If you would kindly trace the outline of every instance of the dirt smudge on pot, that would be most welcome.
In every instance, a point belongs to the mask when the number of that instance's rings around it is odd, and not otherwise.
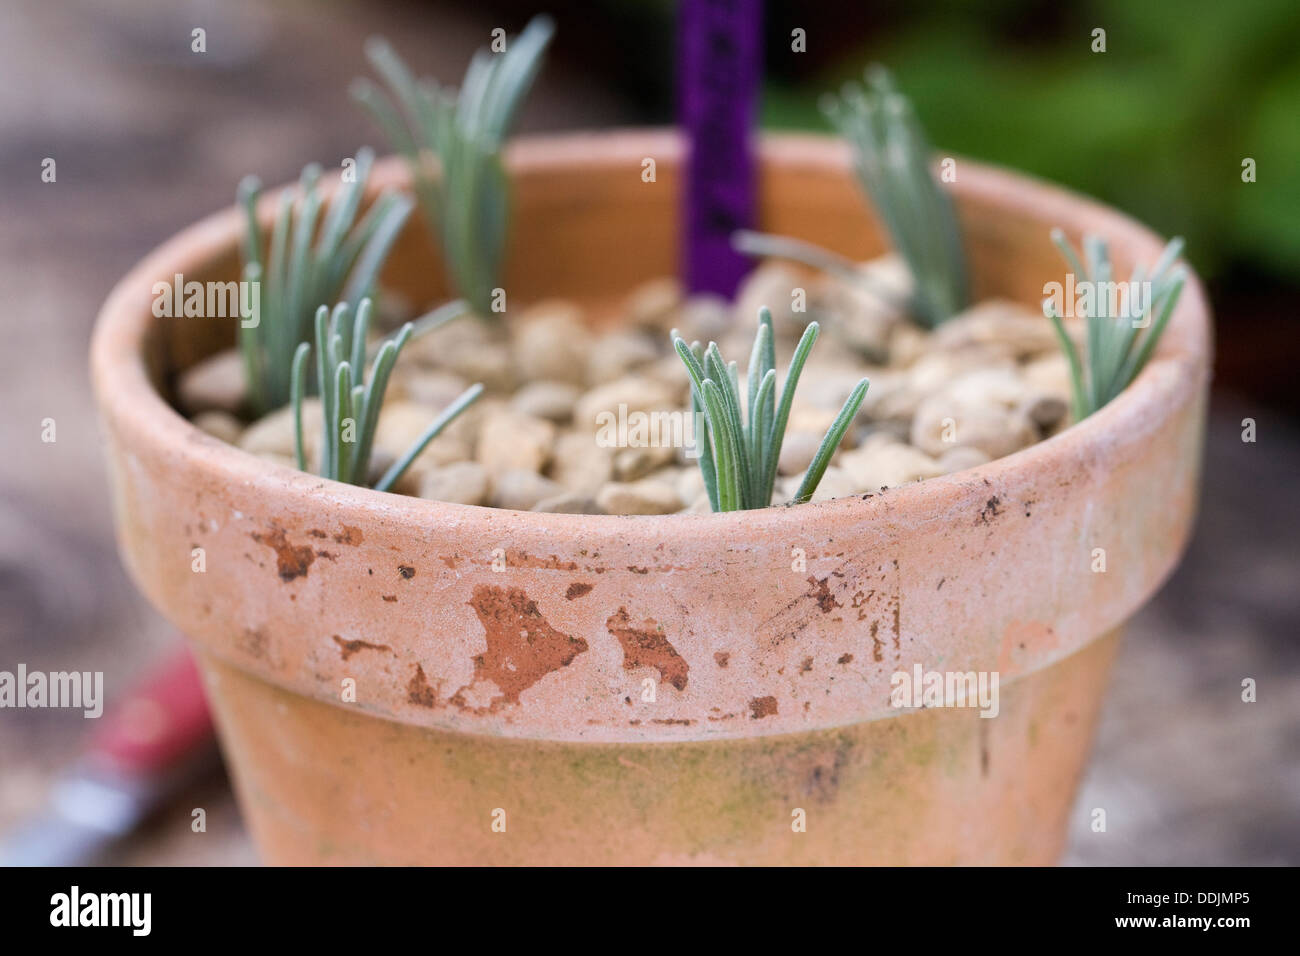
[[[719,668],[727,668],[730,658],[730,652],[715,652],[714,659]]]
[[[261,660],[268,659],[269,639],[265,632],[259,628],[251,628],[245,627],[236,643],[239,649],[251,657]]]
[[[507,566],[515,568],[532,568],[554,570],[579,571],[578,565],[572,561],[563,561],[555,555],[544,557],[534,556],[517,549],[507,549],[505,557]]]
[[[787,640],[796,639],[817,617],[811,615],[807,603],[811,599],[821,614],[829,614],[844,606],[831,592],[829,582],[831,574],[819,579],[811,574],[807,579],[808,589],[788,601],[784,607],[763,622],[763,631],[774,635],[765,641],[767,651],[774,650]],[[860,620],[863,614],[859,611]]]
[[[811,753],[811,766],[805,765],[802,769],[802,796],[825,804],[833,801],[839,788],[842,771],[851,764],[852,754],[851,738],[846,737],[833,738],[833,746],[827,750],[818,749]]]
[[[343,524],[341,533],[333,535],[333,539],[336,543],[351,546],[358,546],[363,542],[364,538],[363,534],[359,528]]]
[[[286,583],[307,575],[310,566],[317,556],[313,548],[307,545],[293,545],[288,541],[285,529],[274,523],[268,533],[253,532],[251,536],[254,541],[271,549],[276,555],[278,576]]]
[[[892,606],[893,642],[894,648],[897,656],[901,651],[901,594],[896,594],[893,599]]]
[[[342,661],[346,661],[353,655],[363,650],[378,650],[391,653],[390,645],[371,643],[360,639],[346,640],[337,634],[332,636],[332,640],[339,646]]]
[[[413,675],[407,686],[407,700],[414,705],[433,709],[437,704],[437,697],[436,693],[428,681],[421,665],[417,664]]]
[[[413,566],[407,565],[398,565],[398,574],[404,579],[409,580],[415,576],[416,570]]]
[[[591,584],[580,582],[575,582],[569,585],[565,595],[566,599],[571,601],[584,596],[591,592],[595,586]]]
[[[867,614],[865,608],[867,603],[876,593],[874,589],[866,591],[859,590],[854,593],[851,599],[851,607],[857,611],[857,620],[861,621],[867,619]]]
[[[474,588],[470,604],[486,632],[487,650],[473,658],[474,678],[471,687],[481,681],[490,681],[499,691],[485,710],[490,713],[503,704],[518,704],[520,694],[549,674],[569,665],[578,655],[588,650],[587,641],[561,632],[550,625],[540,612],[536,603],[522,589],[480,585]],[[483,710],[471,707],[464,694],[470,687],[462,687],[450,701],[463,709]]]
[[[817,604],[822,613],[829,613],[843,605],[831,594],[828,583],[829,576],[818,580],[815,576],[811,576],[807,579],[810,586],[810,589],[805,596],[813,598]]]
[[[750,703],[751,715],[751,719],[759,719],[778,714],[778,706],[777,699],[773,696],[764,696],[751,699]]]
[[[995,495],[989,498],[981,510],[976,521],[977,524],[990,524],[992,518],[996,518],[1002,514],[1000,497]]]
[[[688,679],[689,665],[668,640],[662,629],[654,619],[647,619],[640,625],[634,625],[625,607],[620,607],[617,613],[607,619],[606,624],[608,631],[620,641],[624,655],[623,666],[625,670],[632,670],[642,667],[653,667],[660,673],[660,679],[669,683],[679,691],[686,689]]]
[[[989,729],[988,721],[982,720],[979,723],[980,760],[981,777],[987,778],[989,774],[990,764]]]

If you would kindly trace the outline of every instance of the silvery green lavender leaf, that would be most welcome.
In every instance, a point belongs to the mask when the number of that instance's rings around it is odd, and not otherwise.
[[[367,376],[365,369],[369,349],[367,339],[372,300],[364,297],[354,311],[345,301],[331,309],[323,305],[316,311],[314,342],[317,386],[322,406],[322,437],[318,472],[322,477],[357,485],[367,484],[375,435],[389,377],[403,347],[413,336],[429,330],[464,311],[464,303],[457,302],[434,313],[420,324],[408,323],[397,332],[379,342]],[[467,389],[449,406],[433,419],[413,444],[374,484],[375,490],[390,491],[426,446],[483,393],[483,386],[479,383]],[[291,397],[294,419],[296,464],[300,470],[307,470],[302,412],[308,364],[314,347],[305,341],[297,346],[291,369]]]
[[[502,150],[521,104],[541,68],[543,56],[555,28],[549,16],[537,16],[497,54],[484,47],[475,54],[458,91],[440,86],[431,79],[417,80],[395,50],[383,38],[373,37],[366,45],[366,54],[387,89],[361,78],[352,83],[352,96],[363,105],[410,165],[417,194],[434,233],[439,237],[448,272],[457,289],[479,315],[490,315],[502,265],[508,226],[507,176],[502,161]]]
[[[1127,282],[1114,281],[1108,246],[1100,236],[1085,235],[1082,259],[1060,229],[1053,229],[1052,240],[1060,250],[1070,270],[1058,293],[1044,300],[1044,313],[1052,322],[1070,369],[1074,421],[1079,421],[1100,409],[1128,386],[1149,360],[1172,314],[1187,278],[1187,268],[1175,264],[1184,244],[1181,238],[1174,238],[1165,247],[1149,271],[1139,264]],[[1085,348],[1082,355],[1065,329],[1063,319],[1068,314],[1085,320]]]
[[[287,189],[281,194],[269,244],[265,242],[256,212],[262,184],[254,177],[246,177],[237,192],[246,219],[242,250],[244,281],[259,283],[260,314],[256,323],[240,323],[239,340],[244,362],[249,411],[258,416],[290,402],[292,362],[298,346],[312,338],[313,317],[319,307],[343,299],[354,301],[374,293],[377,277],[414,204],[408,197],[386,190],[377,197],[361,221],[357,219],[374,155],[370,149],[359,149],[351,174],[327,205],[320,195],[321,168],[315,164],[304,168],[297,191]]]
[[[713,511],[762,509],[771,503],[777,474],[777,466],[798,380],[820,330],[816,322],[809,323],[797,345],[778,401],[776,390],[774,336],[770,311],[765,307],[760,309],[758,330],[747,370],[747,403],[742,411],[736,363],[725,363],[715,342],[703,350],[698,343],[689,344],[674,330],[672,334],[673,347],[685,365],[691,382],[692,410],[704,417],[703,434],[696,437],[702,444],[699,464]],[[864,399],[869,383],[865,377],[855,386],[820,445],[792,503],[809,501]]]
[[[864,287],[886,301],[905,307],[922,325],[933,328],[966,307],[969,302],[968,266],[952,200],[931,169],[932,149],[909,100],[897,90],[888,72],[878,65],[867,70],[864,85],[846,84],[839,96],[828,95],[821,104],[826,115],[853,150],[858,179],[889,234],[893,247],[906,263],[914,283],[910,302],[897,302],[895,293],[873,281],[851,261],[803,240],[746,231],[737,232],[733,240],[737,248],[747,253],[795,260]]]

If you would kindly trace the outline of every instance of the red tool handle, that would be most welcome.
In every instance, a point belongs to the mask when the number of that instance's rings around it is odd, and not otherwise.
[[[213,727],[197,665],[187,648],[181,646],[173,650],[122,699],[115,701],[107,710],[91,742],[91,756],[108,758],[115,767],[129,773],[149,774],[168,770],[212,741]]]

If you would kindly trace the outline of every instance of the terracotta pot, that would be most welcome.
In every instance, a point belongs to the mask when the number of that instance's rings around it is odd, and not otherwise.
[[[1045,442],[980,468],[874,496],[730,515],[630,517],[517,513],[376,493],[274,466],[206,436],[171,409],[165,396],[177,370],[233,339],[231,322],[152,318],[152,283],[178,272],[197,280],[234,276],[239,217],[231,210],[199,223],[153,253],[112,291],[96,326],[91,365],[105,425],[120,547],[140,588],[196,646],[244,812],[263,857],[272,863],[1048,863],[1058,858],[1121,626],[1171,572],[1186,542],[1195,509],[1208,372],[1209,314],[1200,284],[1190,283],[1154,360],[1123,395],[1096,415]],[[601,315],[638,281],[675,271],[680,145],[670,133],[615,133],[522,140],[511,153],[517,211],[507,285],[513,303],[554,295],[580,299]],[[1120,273],[1160,251],[1156,236],[1119,213],[1029,178],[962,162],[956,190],[978,291],[1033,303],[1064,270],[1047,238],[1050,225],[1107,235]],[[865,210],[842,146],[821,138],[775,137],[762,142],[762,225],[863,257],[883,251],[880,229]],[[891,674],[924,670],[999,672],[999,716],[985,720],[972,708],[900,710],[891,706]],[[428,239],[417,223],[404,237],[385,278],[419,302],[444,294]],[[377,171],[378,183],[404,183],[403,167],[390,161]],[[658,183],[640,181],[641,159],[657,159]],[[194,547],[206,549],[206,573],[191,570]],[[1105,573],[1093,571],[1096,548],[1105,549]]]

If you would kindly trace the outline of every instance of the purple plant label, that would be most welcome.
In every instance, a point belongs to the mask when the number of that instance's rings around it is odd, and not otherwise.
[[[737,229],[753,227],[756,208],[756,166],[752,142],[761,76],[761,0],[679,0],[679,110],[687,145],[683,219],[685,225],[683,274],[690,292],[709,292],[731,297],[750,267],[749,259],[732,248],[730,235]]]

